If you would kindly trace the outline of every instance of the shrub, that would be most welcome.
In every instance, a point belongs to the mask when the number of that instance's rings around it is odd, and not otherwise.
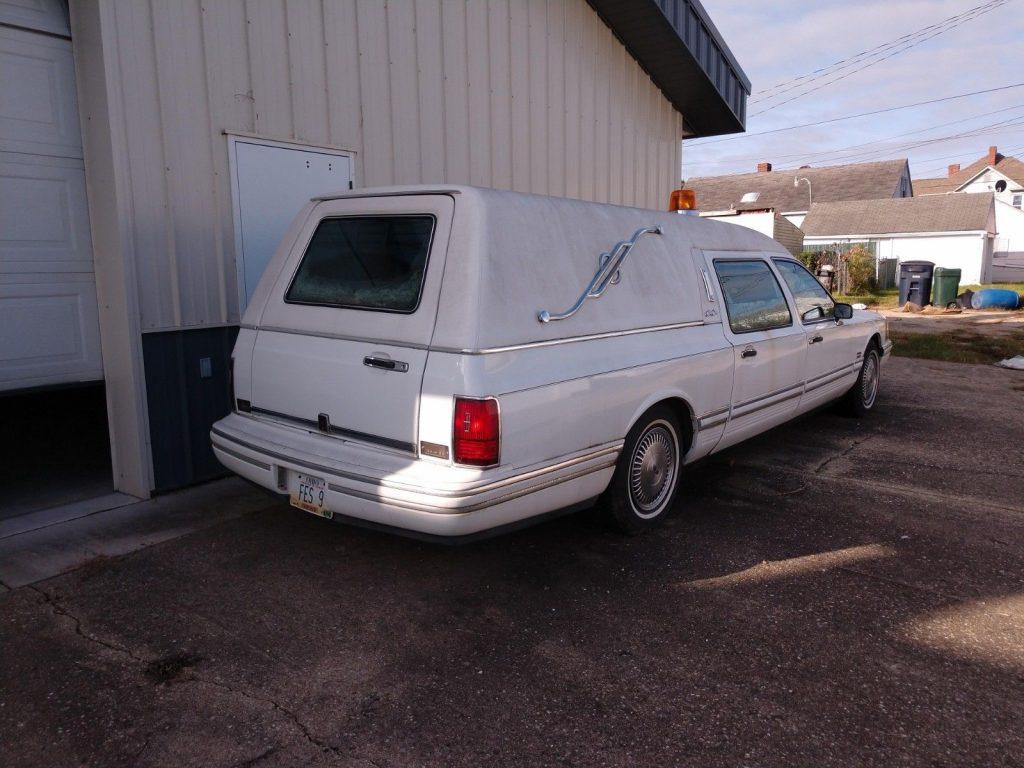
[[[807,269],[814,273],[818,266],[820,252],[812,251],[802,251],[799,258]]]
[[[866,293],[872,289],[875,275],[875,257],[860,245],[852,247],[846,257],[846,263],[848,278],[847,291],[852,294]]]

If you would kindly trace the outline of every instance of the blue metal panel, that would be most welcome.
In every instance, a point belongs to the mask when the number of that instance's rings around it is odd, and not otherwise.
[[[231,410],[229,362],[238,327],[220,327],[143,334],[143,350],[154,473],[154,491],[162,492],[221,476],[227,473],[214,456],[210,447],[209,430],[213,423]]]

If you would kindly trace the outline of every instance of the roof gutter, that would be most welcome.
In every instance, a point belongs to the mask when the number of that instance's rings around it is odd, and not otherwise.
[[[987,236],[992,234],[987,230],[951,230],[949,231],[911,232],[861,234],[831,235],[817,235],[805,234],[805,240],[826,240],[830,242],[871,239],[928,237],[949,236]]]

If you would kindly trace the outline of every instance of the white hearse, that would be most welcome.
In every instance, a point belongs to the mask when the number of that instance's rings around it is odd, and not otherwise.
[[[460,537],[510,525],[553,511],[599,503],[625,531],[636,532],[664,519],[679,490],[681,467],[838,398],[857,416],[873,409],[889,344],[881,316],[838,303],[776,242],[746,228],[673,213],[459,186],[412,186],[364,190],[314,199],[295,218],[247,308],[233,353],[234,411],[211,429],[214,453],[227,468],[322,517],[342,517],[429,535]]]

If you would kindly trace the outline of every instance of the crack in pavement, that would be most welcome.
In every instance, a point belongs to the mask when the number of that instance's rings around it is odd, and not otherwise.
[[[847,456],[858,447],[874,437],[873,435],[868,435],[859,440],[855,440],[851,445],[837,454],[823,461],[814,471],[815,474],[821,474],[826,467],[833,462]]]
[[[276,711],[284,715],[298,730],[306,741],[318,748],[321,752],[336,754],[341,752],[340,748],[331,745],[314,736],[308,726],[302,722],[296,713],[273,699],[260,696],[219,681],[204,678],[192,671],[185,676],[179,679],[183,682],[192,682],[209,685],[247,699],[269,705]],[[26,585],[27,588],[39,594],[55,615],[71,621],[76,635],[92,643],[124,656],[141,665],[147,665],[148,661],[125,646],[106,640],[86,631],[80,618],[66,608],[53,596],[45,590],[34,585]],[[148,738],[140,753],[150,744]],[[256,756],[261,759],[269,755]]]
[[[103,639],[83,630],[82,620],[62,606],[55,598],[42,588],[30,584],[25,586],[40,595],[45,603],[49,606],[55,615],[72,620],[76,634],[92,643],[99,645],[107,649],[126,656],[139,663],[146,663],[144,659],[135,654],[131,649]]]
[[[208,685],[254,701],[269,705],[276,711],[286,716],[301,733],[308,742],[326,753],[337,754],[342,753],[340,748],[329,744],[314,736],[310,729],[299,717],[295,712],[284,706],[274,699],[257,695],[248,691],[236,688],[226,683],[217,680],[204,678],[191,671],[187,676],[183,677],[183,681]]]
[[[237,764],[234,768],[251,768],[272,755],[277,751],[277,747],[270,747],[262,752]]]
[[[137,752],[131,756],[131,760],[133,764],[145,752],[151,743],[152,737],[147,737],[141,748]]]

